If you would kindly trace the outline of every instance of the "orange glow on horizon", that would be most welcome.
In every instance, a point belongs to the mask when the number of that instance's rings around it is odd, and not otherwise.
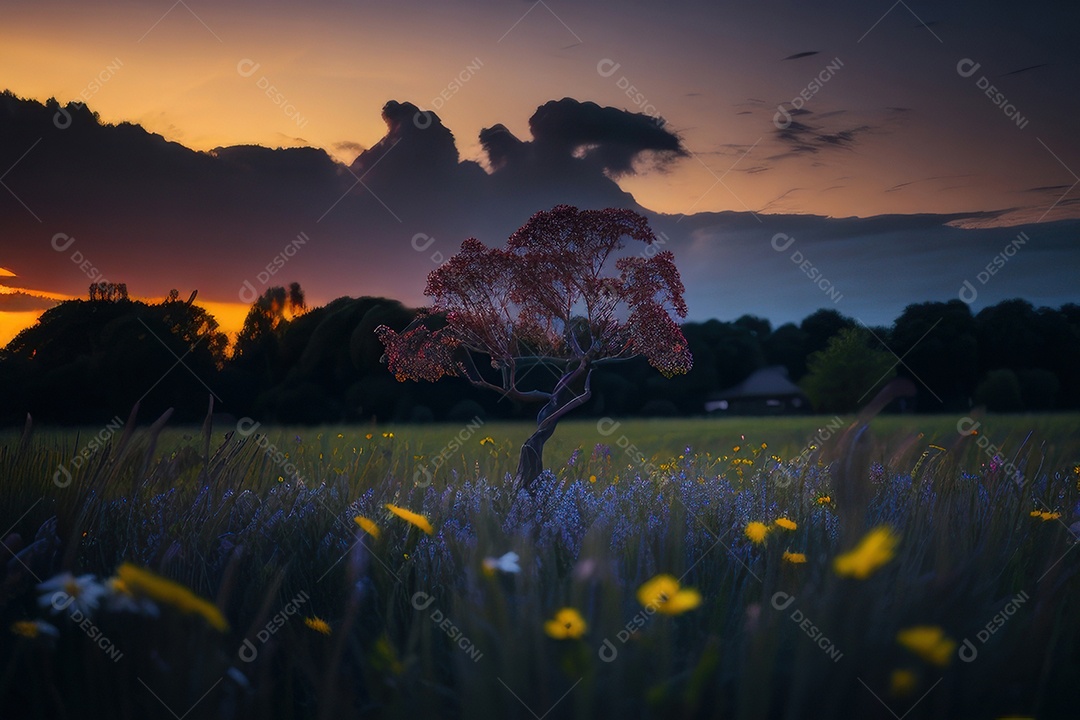
[[[38,311],[28,311],[12,312],[0,311],[0,347],[6,346],[16,335],[24,329],[34,325],[44,310]]]
[[[207,310],[218,322],[220,331],[228,336],[230,344],[234,342],[242,326],[250,306],[242,303],[232,302],[202,301],[197,300],[195,304]],[[0,311],[0,347],[6,346],[19,332],[34,325],[47,309],[24,311]],[[68,295],[43,291],[33,291],[17,288],[10,288],[0,285],[0,294],[8,294],[14,292],[23,292],[29,295],[60,301],[83,299]],[[164,297],[131,299],[150,304],[163,303]]]

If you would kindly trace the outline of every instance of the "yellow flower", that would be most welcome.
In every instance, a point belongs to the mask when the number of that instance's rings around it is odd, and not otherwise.
[[[488,444],[494,444],[495,442],[493,438],[489,436],[484,438],[483,437],[480,441],[481,446]]]
[[[825,505],[830,504],[832,501],[831,496],[824,495],[817,498],[818,504]]]
[[[375,522],[363,516],[354,516],[354,522],[365,532],[374,538],[378,539],[380,535],[380,530]]]
[[[1058,512],[1051,512],[1034,510],[1030,514],[1031,517],[1036,517],[1041,518],[1044,522],[1050,520],[1054,520],[1060,518],[1061,514]]]
[[[390,512],[413,525],[429,535],[433,534],[434,530],[431,524],[424,516],[391,504],[384,505]]]
[[[365,438],[370,440],[371,439],[373,438],[373,434],[371,433],[367,433],[365,436]]]
[[[11,631],[15,634],[23,637],[32,639],[37,638],[44,634],[55,637],[59,635],[56,628],[48,623],[39,620],[31,621],[15,621],[11,626]]]
[[[807,562],[806,555],[802,553],[794,553],[786,551],[782,554],[782,559],[787,562],[794,564],[803,564]]]
[[[585,620],[577,610],[568,606],[559,610],[552,619],[548,620],[544,623],[544,632],[553,639],[579,639],[585,634],[587,627]]]
[[[905,697],[911,694],[915,689],[917,682],[917,677],[913,671],[906,669],[897,669],[892,672],[890,679],[890,693],[895,697]]]
[[[327,636],[330,635],[331,629],[328,623],[320,618],[315,617],[304,618],[305,625],[312,630]]]
[[[744,531],[746,536],[755,544],[759,544],[763,543],[768,532],[768,528],[763,522],[753,521],[747,524]]]
[[[594,474],[589,476],[589,482],[594,484],[597,480],[597,476]]]
[[[228,624],[218,607],[209,601],[197,595],[184,586],[129,563],[123,563],[117,570],[117,579],[133,595],[145,596],[171,606],[183,612],[201,615],[213,628],[223,632],[228,629]]]
[[[401,675],[404,670],[404,666],[398,658],[392,645],[387,637],[384,633],[376,642],[373,648],[370,656],[373,666],[380,671],[386,671],[396,676]]]
[[[857,546],[849,552],[837,556],[834,560],[834,570],[838,575],[860,579],[865,579],[893,558],[895,548],[899,538],[888,526],[881,526],[872,530],[864,536]]]
[[[797,523],[787,518],[780,518],[775,521],[775,525],[788,530],[795,531],[797,527]]]
[[[937,626],[915,626],[897,632],[897,642],[927,662],[943,667],[949,664],[957,644],[954,640],[945,635],[943,629]]]
[[[393,439],[395,433],[391,432],[384,432],[383,434],[382,432],[382,437],[386,438]]]
[[[11,627],[11,631],[15,634],[23,637],[32,638],[38,637],[39,629],[37,625],[34,621],[15,621]]]
[[[701,595],[696,589],[688,588],[681,588],[678,580],[669,574],[659,574],[645,583],[637,590],[637,600],[646,608],[651,607],[662,614],[677,615],[697,607],[701,601]]]

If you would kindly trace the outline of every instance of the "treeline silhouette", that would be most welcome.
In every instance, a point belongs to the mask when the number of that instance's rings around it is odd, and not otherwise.
[[[384,349],[373,332],[381,324],[401,331],[416,315],[394,299],[341,297],[321,307],[306,309],[302,289],[297,284],[270,289],[255,301],[233,346],[208,311],[172,292],[164,302],[153,304],[130,300],[120,293],[95,293],[95,299],[61,302],[0,350],[0,388],[4,388],[0,423],[21,424],[29,412],[37,423],[96,424],[127,415],[138,401],[144,421],[172,407],[175,421],[196,422],[205,417],[209,397],[213,392],[216,412],[268,422],[305,424],[380,421],[406,422],[465,421],[479,415],[486,418],[533,418],[538,408],[517,404],[454,377],[434,383],[397,382],[381,361]],[[1025,300],[1012,299],[974,313],[960,300],[911,304],[891,326],[863,329],[867,345],[891,358],[897,375],[913,378],[919,394],[903,408],[920,412],[959,412],[980,404],[997,411],[1066,410],[1080,408],[1080,305],[1037,309]],[[730,323],[717,320],[682,325],[695,360],[691,372],[666,380],[639,358],[597,370],[592,382],[593,398],[578,415],[703,415],[705,398],[739,383],[759,367],[782,365],[795,383],[805,379],[812,356],[828,347],[830,340],[859,323],[835,311],[822,309],[800,321],[773,327],[767,319],[746,315]],[[526,370],[526,383],[550,389],[556,374],[541,365]]]

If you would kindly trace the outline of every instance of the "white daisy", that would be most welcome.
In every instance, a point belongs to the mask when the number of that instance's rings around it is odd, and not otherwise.
[[[16,621],[11,627],[12,632],[23,637],[30,638],[38,638],[43,636],[56,637],[59,635],[57,628],[46,622],[39,620],[31,621]]]
[[[56,615],[63,611],[71,613],[77,611],[87,616],[98,607],[99,601],[108,591],[91,573],[76,577],[69,572],[64,572],[37,586],[38,591],[42,593],[38,600],[38,604],[45,609],[51,607],[51,614]]]
[[[495,571],[500,571],[506,573],[519,573],[521,569],[518,563],[519,557],[516,552],[510,551],[498,558],[487,557],[483,559],[482,563],[485,570],[490,574],[494,574]]]

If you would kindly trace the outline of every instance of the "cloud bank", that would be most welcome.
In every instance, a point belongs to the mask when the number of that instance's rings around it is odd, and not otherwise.
[[[216,302],[240,302],[245,288],[300,281],[314,303],[342,295],[386,295],[419,305],[426,274],[455,252],[463,239],[474,236],[489,244],[501,243],[534,212],[563,202],[590,208],[626,207],[646,213],[683,270],[692,319],[731,318],[748,311],[779,321],[803,317],[819,307],[832,307],[871,323],[890,321],[909,302],[956,297],[966,279],[977,284],[976,307],[1016,295],[1049,305],[1078,300],[1069,272],[1080,260],[1074,241],[1078,221],[1011,228],[960,228],[989,219],[993,214],[881,216],[862,219],[752,213],[705,213],[677,217],[650,213],[619,187],[617,179],[687,157],[681,138],[651,117],[568,98],[544,103],[529,119],[530,138],[519,138],[497,123],[479,133],[485,163],[461,160],[454,135],[436,114],[408,102],[389,101],[382,110],[387,134],[346,166],[320,149],[240,146],[197,152],[130,124],[102,125],[88,107],[27,100],[0,94],[0,227],[5,228],[0,263],[16,275],[3,278],[6,286],[84,296],[91,281],[126,282],[133,296],[160,297],[173,288]],[[864,127],[828,131],[805,113],[777,135],[790,152],[812,154],[827,147],[850,147]],[[1023,230],[1030,239],[983,285],[976,277]],[[776,235],[795,238],[782,252]],[[843,298],[830,297],[822,279]]]

